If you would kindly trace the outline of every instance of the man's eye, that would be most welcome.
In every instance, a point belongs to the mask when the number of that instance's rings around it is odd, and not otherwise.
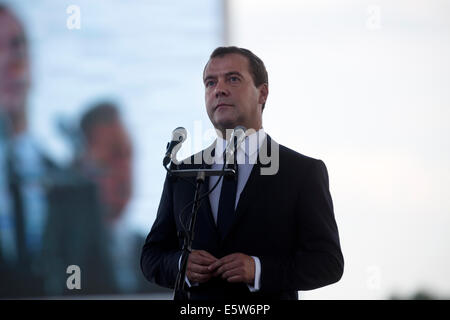
[[[229,78],[230,80],[230,82],[238,82],[239,80],[239,78],[235,76],[233,76]]]
[[[214,81],[212,80],[208,80],[210,81],[205,82],[205,86],[208,87],[212,86],[213,84],[214,86]]]

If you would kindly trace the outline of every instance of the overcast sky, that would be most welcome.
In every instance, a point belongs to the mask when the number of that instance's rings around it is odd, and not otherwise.
[[[449,1],[300,1],[234,0],[229,2],[229,43],[249,48],[264,60],[269,73],[269,97],[264,113],[263,126],[279,142],[301,153],[323,160],[327,166],[346,265],[343,279],[335,285],[302,294],[305,299],[384,299],[394,294],[407,296],[422,288],[441,297],[450,297],[450,5]]]

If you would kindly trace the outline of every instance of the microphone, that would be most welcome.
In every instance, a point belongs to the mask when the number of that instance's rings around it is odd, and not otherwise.
[[[187,130],[183,127],[178,127],[172,131],[172,139],[167,145],[165,156],[163,161],[163,165],[166,166],[170,163],[170,161],[176,157],[176,154],[181,147],[182,143],[186,140],[187,134]]]
[[[234,160],[234,153],[235,153],[237,149],[244,140],[246,136],[245,134],[246,130],[246,128],[242,126],[236,126],[233,131],[229,142],[224,152],[224,160],[225,158],[227,164],[231,164],[229,163]],[[236,168],[237,163],[234,163],[234,167]]]

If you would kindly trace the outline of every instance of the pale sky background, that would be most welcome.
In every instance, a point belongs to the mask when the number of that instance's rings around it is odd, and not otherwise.
[[[24,20],[30,37],[33,74],[33,86],[30,96],[31,129],[41,140],[44,149],[62,164],[70,160],[70,146],[57,129],[56,120],[62,117],[73,124],[89,104],[102,98],[111,98],[118,101],[135,146],[135,190],[123,223],[146,234],[152,225],[161,194],[165,172],[161,165],[166,144],[174,127],[185,126],[190,136],[180,152],[180,157],[202,149],[212,141],[211,127],[204,108],[202,71],[210,53],[217,46],[227,44],[246,47],[262,58],[269,72],[269,97],[263,117],[264,128],[278,142],[301,153],[324,161],[328,169],[332,196],[346,265],[343,278],[336,284],[300,295],[305,299],[385,299],[394,294],[408,296],[422,288],[439,297],[450,297],[450,104],[450,2],[438,0],[404,1],[346,1],[228,0],[225,22],[222,0],[169,1],[157,0],[101,0],[95,1],[1,0],[12,5]],[[66,7],[75,3],[81,7],[81,30],[68,30]]]
[[[229,0],[228,43],[249,48],[263,59],[268,70],[270,91],[262,126],[279,142],[301,153],[324,160],[329,171],[330,183],[345,261],[344,277],[337,284],[301,294],[306,299],[384,299],[394,294],[407,297],[421,288],[440,297],[450,297],[450,2],[437,0],[429,1],[301,1]]]

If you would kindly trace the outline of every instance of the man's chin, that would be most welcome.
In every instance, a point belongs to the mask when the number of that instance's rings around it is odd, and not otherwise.
[[[216,128],[222,131],[227,130],[232,130],[237,126],[236,121],[223,121],[219,122],[216,122]]]

